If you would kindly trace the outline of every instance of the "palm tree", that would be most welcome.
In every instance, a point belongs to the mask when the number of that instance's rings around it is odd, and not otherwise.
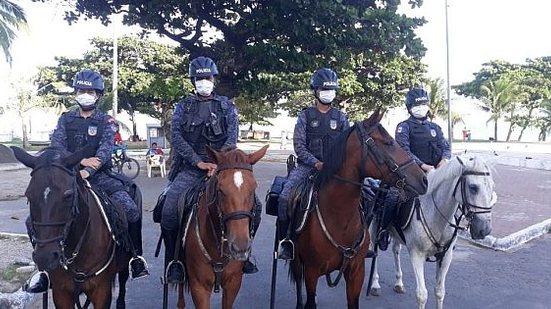
[[[494,138],[496,142],[498,138],[498,120],[507,112],[514,108],[514,92],[516,85],[512,80],[503,77],[495,81],[490,80],[480,87],[483,97],[483,102],[486,108],[491,112],[491,116],[487,122],[494,121]]]
[[[429,93],[429,105],[430,115],[431,120],[436,117],[439,117],[445,120],[448,118],[448,112],[447,103],[445,98],[444,91],[443,81],[440,77],[435,79],[429,79],[426,85],[427,89]],[[451,115],[452,133],[453,131],[453,126],[459,123],[464,122],[460,114],[452,111]]]
[[[26,18],[25,13],[22,7],[8,0],[0,0],[0,45],[4,52],[5,56],[7,62],[11,64],[12,59],[10,51],[10,48],[16,36],[15,30],[26,29],[27,27],[27,22]]]

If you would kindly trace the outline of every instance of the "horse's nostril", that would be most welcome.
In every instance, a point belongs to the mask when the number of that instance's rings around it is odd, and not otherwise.
[[[428,186],[428,180],[426,176],[427,175],[423,176],[423,184],[426,186]]]
[[[52,254],[55,260],[57,260],[60,256],[59,252],[58,251],[54,251]]]

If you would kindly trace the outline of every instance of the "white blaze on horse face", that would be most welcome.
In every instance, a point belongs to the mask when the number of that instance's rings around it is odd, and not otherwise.
[[[240,188],[243,183],[243,176],[241,171],[236,171],[233,178],[234,180],[234,182],[237,188],[240,189]]]
[[[47,198],[51,190],[49,187],[46,187],[46,188],[43,193],[44,198],[44,202],[47,202]]]

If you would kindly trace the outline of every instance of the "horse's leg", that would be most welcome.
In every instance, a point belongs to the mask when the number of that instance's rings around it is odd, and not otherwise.
[[[370,292],[369,290],[370,295],[376,296],[380,296],[382,294],[381,291],[381,287],[379,282],[378,265],[377,267],[378,263],[379,256],[375,257],[374,272],[371,287]],[[377,227],[376,221],[373,221],[369,228],[369,234],[372,235],[376,235],[376,225]],[[370,247],[374,252],[375,250],[374,238],[370,238]],[[378,254],[382,254],[382,251],[379,251]]]
[[[425,256],[419,252],[415,250],[410,250],[410,255],[411,261],[416,279],[417,286],[416,291],[417,305],[418,309],[424,309],[427,301],[428,295],[427,290],[425,285],[424,272],[424,268]]]
[[[177,306],[178,309],[181,309],[185,308],[185,301],[184,288],[184,284],[182,283],[178,283],[177,286],[178,291]]]
[[[359,309],[359,298],[364,281],[365,269],[365,264],[363,256],[356,256],[351,262],[351,263],[347,268],[344,273],[344,277],[346,282],[346,289],[348,309]]]
[[[316,300],[317,286],[318,280],[320,275],[318,271],[319,269],[315,267],[310,267],[304,266],[304,280],[306,288],[306,297],[307,295],[306,303],[304,307],[306,309],[317,309]]]
[[[400,256],[401,246],[400,242],[396,238],[392,238],[393,244],[392,249],[394,257],[395,271],[395,277],[396,279],[394,287],[394,291],[397,293],[404,294],[405,290],[402,278],[403,278],[403,273],[402,273]]]
[[[213,284],[206,284],[197,279],[190,277],[190,283],[189,281],[190,291],[196,309],[209,309],[211,308],[210,304],[210,300]]]
[[[436,272],[435,297],[437,304],[437,309],[442,309],[446,291],[445,288],[445,284],[446,276],[450,266],[453,256],[453,248],[455,241],[451,245],[449,249],[444,256],[440,264],[437,261]]]
[[[99,284],[92,290],[92,294],[86,296],[88,296],[94,308],[101,309],[108,309],[111,307],[112,295],[112,284]],[[111,278],[112,281],[115,278]]]
[[[116,308],[119,309],[124,309],[126,308],[125,304],[126,288],[126,284],[129,277],[129,271],[127,267],[124,267],[124,270],[121,270],[118,274],[119,291],[116,304]]]
[[[236,273],[226,275],[226,279],[223,283],[222,307],[224,309],[233,309],[233,304],[236,298],[241,286],[242,280],[242,274],[235,272]],[[238,271],[240,272],[242,267],[241,265]]]

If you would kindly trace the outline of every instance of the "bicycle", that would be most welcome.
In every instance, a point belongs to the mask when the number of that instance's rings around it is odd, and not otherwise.
[[[112,165],[111,170],[116,173],[123,174],[131,179],[135,178],[139,175],[140,167],[139,163],[136,159],[128,157],[126,154],[126,145],[116,145],[112,155]]]

